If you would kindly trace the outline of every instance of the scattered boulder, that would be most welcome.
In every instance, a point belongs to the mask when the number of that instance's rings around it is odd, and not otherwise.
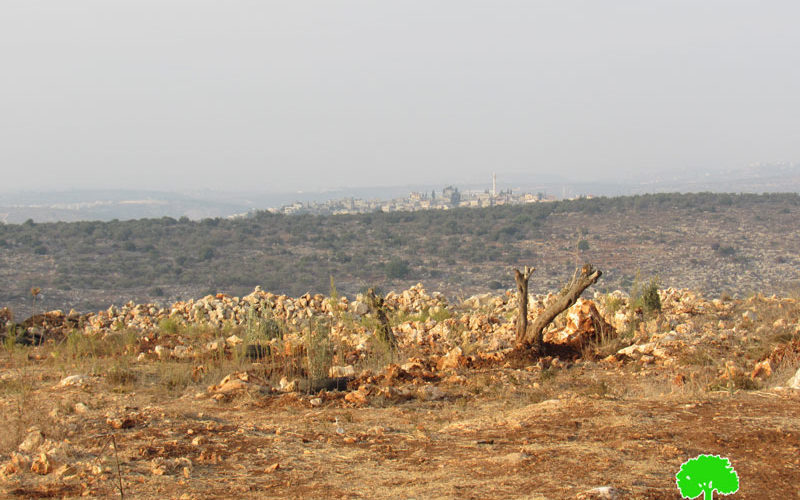
[[[772,376],[772,367],[769,359],[765,359],[757,363],[754,368],[750,375],[751,379],[762,378],[766,378]]]
[[[32,429],[27,435],[21,444],[19,445],[18,450],[21,452],[30,454],[38,450],[44,441],[45,437],[41,431],[37,429]]]
[[[800,390],[800,369],[798,369],[794,376],[787,381],[787,387]]]
[[[45,453],[41,451],[33,461],[31,465],[31,472],[41,475],[45,475],[48,474],[54,470],[54,464],[51,458]]]
[[[61,380],[57,386],[58,387],[83,386],[86,385],[90,382],[90,376],[79,374],[68,376]]]
[[[254,389],[260,389],[261,386],[251,381],[250,375],[246,372],[234,372],[224,377],[219,384],[213,385],[208,387],[208,392],[216,394],[227,394]]]
[[[462,305],[467,308],[474,309],[479,309],[485,307],[489,307],[490,305],[494,305],[495,296],[491,293],[485,293],[483,294],[474,295],[463,301]]]
[[[604,337],[608,338],[615,334],[614,328],[600,314],[593,301],[581,298],[567,310],[566,324],[562,329],[549,330],[544,333],[543,340],[548,343],[568,346],[579,349],[591,341],[599,340]]]
[[[186,478],[190,477],[193,467],[191,460],[185,457],[173,458],[156,457],[150,461],[151,474],[156,475],[172,475],[180,472]]]
[[[346,365],[344,366],[332,366],[329,370],[329,377],[334,378],[346,378],[355,376],[355,369],[353,365]]]
[[[468,359],[464,356],[461,348],[457,346],[450,351],[445,355],[438,359],[437,364],[437,370],[441,371],[448,370],[454,370],[466,366],[468,363]]]
[[[368,404],[368,397],[371,392],[371,387],[365,384],[358,387],[358,389],[349,393],[345,395],[345,401],[358,406],[363,406]]]
[[[603,486],[588,490],[577,495],[576,500],[615,500],[624,498],[626,491],[610,486]]]
[[[135,415],[121,415],[117,416],[108,416],[106,420],[107,424],[114,429],[126,429],[135,427],[139,422],[139,418]]]
[[[443,399],[447,396],[442,389],[435,385],[425,385],[418,388],[416,394],[419,399],[425,401],[431,401]]]
[[[349,304],[349,312],[359,315],[364,315],[368,313],[369,309],[366,303],[356,300]]]
[[[172,349],[172,356],[178,359],[185,359],[191,356],[191,346],[178,345]]]
[[[299,384],[298,380],[293,380],[289,381],[286,377],[282,377],[279,382],[279,386],[278,389],[282,392],[295,392],[299,390]]]
[[[225,339],[220,337],[214,340],[207,342],[205,346],[205,351],[217,351],[225,348],[226,344]]]
[[[229,347],[234,347],[242,343],[244,339],[242,339],[236,335],[232,335],[225,339],[226,343]]]
[[[754,311],[748,310],[742,314],[742,318],[744,322],[751,323],[751,324],[757,322],[758,318],[758,316]]]

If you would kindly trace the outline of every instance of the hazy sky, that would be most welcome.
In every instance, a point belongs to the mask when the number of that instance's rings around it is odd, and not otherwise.
[[[455,0],[276,1],[140,0],[2,0],[0,7],[0,189],[108,188],[286,190],[417,183],[467,182],[486,178],[493,172],[553,173],[590,179],[624,180],[636,172],[648,174],[707,167],[738,167],[753,162],[800,161],[800,1],[691,0],[483,1]]]

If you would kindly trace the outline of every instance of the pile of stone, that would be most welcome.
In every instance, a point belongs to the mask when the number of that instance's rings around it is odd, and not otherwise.
[[[74,461],[75,452],[68,440],[57,442],[46,437],[39,429],[34,427],[29,429],[27,435],[16,451],[12,452],[9,460],[0,466],[0,477],[6,477],[25,472],[30,472],[41,475],[54,473],[59,477],[75,473],[70,464]]]
[[[82,315],[72,310],[68,315],[56,310],[32,317],[24,325],[26,331],[36,333],[45,338],[56,338],[76,330],[89,334],[103,334],[129,329],[145,332],[156,331],[169,319],[176,327],[199,325],[220,329],[227,325],[242,325],[254,318],[279,321],[300,332],[312,317],[328,317],[332,337],[363,352],[371,333],[359,319],[370,314],[365,297],[360,294],[352,301],[343,296],[333,299],[320,295],[306,294],[296,298],[270,293],[258,287],[251,293],[241,298],[223,294],[209,295],[199,299],[177,302],[168,307],[129,302],[119,307],[113,305],[103,311]],[[411,317],[394,326],[394,333],[400,345],[427,345],[440,352],[446,352],[457,346],[467,343],[487,352],[499,351],[513,347],[515,331],[516,297],[510,291],[500,295],[485,294],[468,298],[460,308],[451,308],[442,293],[428,293],[420,283],[402,292],[389,292],[384,299],[387,309],[402,317]],[[569,320],[547,338],[551,341],[578,345],[593,338],[598,330],[597,309],[590,301],[583,301],[572,309]],[[193,347],[179,345],[168,349],[165,345],[154,355],[184,358],[192,355]],[[532,318],[556,297],[552,294],[532,297],[530,313]],[[300,335],[289,333],[289,339],[300,341]]]
[[[66,314],[59,310],[51,311],[35,315],[19,324],[13,323],[13,313],[5,307],[0,312],[0,325],[4,326],[0,332],[0,336],[10,333],[16,336],[16,342],[31,345],[38,344],[49,338],[57,338],[71,331],[82,328],[86,321],[86,317],[73,310]]]
[[[161,329],[163,338],[165,319],[178,327],[198,325],[219,329],[227,326],[246,325],[249,321],[270,319],[285,326],[284,343],[301,346],[311,318],[324,318],[332,340],[356,353],[365,353],[372,333],[370,321],[363,321],[364,316],[372,316],[364,296],[358,295],[352,301],[343,296],[334,298],[308,294],[296,298],[270,293],[258,288],[242,298],[219,294],[175,303],[168,307],[130,302],[120,307],[113,306],[94,314],[54,311],[35,316],[24,323],[26,330],[48,338],[78,330],[88,334],[105,334],[129,328],[145,333]],[[670,288],[659,291],[663,312],[658,318],[644,321],[639,312],[632,310],[630,298],[621,291],[604,294],[596,293],[592,300],[582,298],[564,314],[560,315],[545,332],[545,341],[568,346],[578,351],[590,343],[605,341],[624,331],[632,341],[620,350],[609,361],[649,364],[669,364],[678,352],[699,348],[702,343],[717,342],[756,323],[760,301],[735,320],[725,320],[713,325],[697,320],[698,316],[711,314],[730,319],[736,304],[729,300],[707,300],[693,291]],[[386,294],[385,304],[392,318],[402,320],[393,322],[393,332],[399,346],[422,346],[433,355],[441,355],[459,347],[469,346],[471,352],[503,352],[514,347],[517,306],[516,292],[510,290],[500,294],[483,294],[470,297],[457,306],[451,306],[440,292],[429,294],[420,283],[406,290]],[[204,346],[193,346],[190,338],[175,337],[173,344],[150,346],[147,356],[183,358],[201,356],[204,352],[234,347],[245,340],[228,334]],[[557,298],[557,294],[529,295],[529,319],[532,320]],[[1,309],[0,320],[11,321],[11,311]],[[752,299],[769,303],[775,299],[761,297]],[[759,375],[770,371],[762,365]]]

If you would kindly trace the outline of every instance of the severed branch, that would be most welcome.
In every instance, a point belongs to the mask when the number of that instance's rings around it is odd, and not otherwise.
[[[516,321],[516,338],[517,344],[523,343],[528,325],[528,319],[527,315],[528,309],[528,291],[529,279],[535,268],[526,266],[522,272],[515,268],[514,270],[516,283],[518,291],[518,315]]]
[[[547,327],[559,314],[573,305],[584,291],[598,280],[602,274],[601,270],[596,270],[589,264],[585,264],[582,268],[577,269],[572,279],[562,291],[553,303],[548,306],[543,312],[536,317],[528,331],[524,335],[520,342],[519,329],[517,333],[517,341],[518,347],[531,348],[538,352],[542,352],[543,342],[543,332]]]

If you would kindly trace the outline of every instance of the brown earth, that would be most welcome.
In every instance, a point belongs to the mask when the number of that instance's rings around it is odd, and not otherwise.
[[[395,319],[400,350],[387,359],[355,317],[340,316],[331,333],[334,349],[333,368],[345,372],[347,359],[355,360],[354,374],[345,383],[308,393],[301,377],[310,375],[316,344],[292,344],[297,331],[270,345],[269,358],[247,359],[243,327],[163,324],[162,329],[85,330],[50,338],[38,346],[15,345],[9,336],[0,351],[0,415],[6,424],[0,438],[0,495],[9,498],[117,498],[187,498],[681,498],[674,479],[682,463],[701,454],[728,456],[740,479],[740,491],[730,498],[781,499],[800,497],[800,391],[784,387],[800,365],[800,307],[795,299],[756,296],[747,300],[707,301],[689,291],[660,291],[663,308],[637,323],[627,321],[641,313],[622,297],[599,297],[598,311],[617,325],[617,336],[592,341],[576,349],[550,350],[558,357],[512,358],[508,347],[492,348],[499,340],[513,338],[513,324],[500,313],[513,307],[499,299],[472,311],[449,307],[439,320]],[[579,323],[580,304],[560,321],[563,329]],[[591,496],[590,489],[611,486],[616,496]]]
[[[728,456],[739,475],[741,487],[735,498],[793,498],[800,494],[800,393],[789,390],[696,393],[654,373],[610,369],[594,363],[578,363],[541,385],[558,395],[550,400],[548,390],[532,388],[541,377],[526,369],[489,368],[462,374],[451,383],[440,384],[445,397],[434,402],[413,398],[403,402],[375,401],[363,408],[345,402],[341,393],[323,393],[320,407],[312,406],[312,396],[293,393],[278,395],[242,394],[231,400],[197,399],[191,393],[173,399],[146,390],[119,394],[93,379],[86,388],[52,387],[57,379],[31,365],[27,369],[40,382],[23,405],[67,409],[59,425],[38,424],[46,439],[67,439],[74,451],[75,475],[17,473],[4,477],[3,494],[18,498],[113,497],[118,494],[116,464],[110,437],[115,437],[125,498],[570,498],[597,486],[612,486],[623,491],[621,498],[679,498],[674,477],[683,461],[702,453]],[[16,410],[6,401],[2,413],[10,419]],[[72,412],[77,401],[86,404],[85,414]],[[188,469],[169,463],[179,458],[188,459]],[[42,419],[38,414],[28,424]]]

